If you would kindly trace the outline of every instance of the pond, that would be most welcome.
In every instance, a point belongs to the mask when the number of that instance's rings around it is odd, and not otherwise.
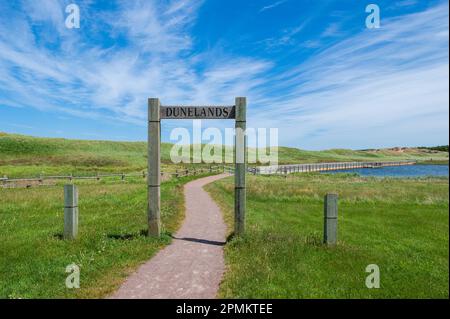
[[[432,176],[449,177],[449,165],[418,165],[394,166],[389,167],[373,168],[363,168],[342,170],[330,171],[323,173],[356,173],[362,176],[394,177],[419,177]]]

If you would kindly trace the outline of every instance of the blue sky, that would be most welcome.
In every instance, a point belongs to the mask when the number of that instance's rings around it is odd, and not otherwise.
[[[400,0],[396,1],[354,0],[327,1],[307,0],[272,0],[248,1],[228,0],[134,1],[128,0],[94,1],[34,0],[12,1],[0,0],[0,131],[42,136],[88,139],[131,140],[146,140],[147,97],[159,97],[163,104],[233,104],[235,96],[248,96],[248,127],[278,127],[280,144],[308,149],[361,148],[448,144],[449,117],[448,46],[449,35],[448,14],[448,1]],[[367,29],[365,6],[376,3],[381,9],[381,29]],[[65,8],[70,2],[80,6],[81,24],[80,29],[67,29]],[[168,141],[171,128],[178,126],[191,127],[191,121],[168,121],[163,123],[163,139]],[[221,128],[234,126],[232,121],[209,121],[202,124]]]

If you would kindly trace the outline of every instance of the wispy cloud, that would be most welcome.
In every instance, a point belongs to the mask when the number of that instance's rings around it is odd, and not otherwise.
[[[64,9],[60,2],[46,1],[47,10],[55,14],[45,15],[36,9],[30,17],[25,10],[9,21],[0,22],[0,85],[4,105],[55,110],[78,116],[118,119],[134,123],[145,123],[147,97],[152,96],[164,96],[169,102],[202,103],[228,101],[233,94],[240,95],[259,83],[257,77],[271,65],[267,62],[255,59],[229,56],[210,56],[205,52],[201,60],[191,53],[192,41],[189,32],[201,1],[190,0],[181,2],[175,1],[164,4],[147,1],[118,1],[118,10],[111,12],[103,22],[113,37],[126,39],[126,46],[113,45],[107,48],[89,43],[75,30],[61,29],[62,36],[58,38],[60,42],[50,47],[39,45],[37,36],[33,31],[33,24],[38,23],[48,26],[49,30],[41,32],[39,36],[52,34],[55,24],[64,25],[64,17],[58,14]],[[202,62],[202,73],[197,72],[196,67]]]
[[[309,19],[296,26],[291,28],[287,28],[283,30],[279,36],[275,37],[268,38],[258,42],[263,44],[268,48],[273,48],[280,47],[288,45],[293,45],[297,44],[298,40],[296,39],[298,35],[302,32],[309,22]]]
[[[306,21],[295,27],[286,29],[266,44],[276,46],[291,44],[321,50],[311,58],[290,63],[288,67],[278,71],[276,61],[242,54],[231,54],[210,48],[200,51],[194,49],[195,39],[191,30],[203,1],[191,0],[162,2],[137,0],[132,2],[124,0],[117,0],[115,9],[105,9],[101,14],[90,9],[91,1],[83,2],[82,30],[64,29],[64,1],[47,1],[40,7],[32,7],[34,2],[24,2],[27,10],[15,10],[9,2],[0,2],[0,11],[5,13],[0,20],[0,107],[28,107],[64,113],[75,116],[145,125],[147,97],[162,96],[167,103],[230,104],[230,97],[245,95],[249,97],[249,124],[255,127],[280,127],[281,144],[309,148],[376,146],[374,140],[392,144],[425,144],[431,139],[441,141],[448,130],[448,4],[444,3],[421,12],[383,20],[382,29],[365,30],[346,38],[341,37],[331,47],[323,48],[322,37],[335,35],[342,31],[339,25],[329,24],[324,33],[316,39],[300,39]],[[98,41],[106,35],[109,41]]]
[[[255,121],[270,127],[283,127],[282,137],[288,144],[312,148],[319,144],[322,148],[337,146],[346,146],[351,144],[355,147],[364,147],[366,141],[381,141],[393,145],[401,141],[415,145],[423,143],[422,136],[433,137],[437,140],[443,140],[447,138],[439,135],[448,130],[448,5],[444,4],[422,12],[384,21],[383,28],[378,30],[367,30],[336,44],[295,68],[275,78],[271,85],[274,95],[270,98],[261,96],[257,104],[264,105],[263,110]],[[275,92],[284,92],[283,96],[275,96]]]
[[[276,2],[275,2],[271,4],[265,6],[260,9],[259,12],[262,12],[272,9],[281,5],[288,1],[289,0],[281,0]]]
[[[393,4],[393,6],[398,8],[399,7],[406,7],[416,5],[418,2],[418,0],[403,0],[399,1],[395,1]]]
[[[343,33],[340,27],[340,24],[338,23],[332,23],[327,26],[327,27],[323,32],[321,36],[324,37],[334,37],[338,36],[343,35]]]

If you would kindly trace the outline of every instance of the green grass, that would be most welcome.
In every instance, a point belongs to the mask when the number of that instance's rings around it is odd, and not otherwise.
[[[92,141],[74,140],[50,138],[38,138],[20,135],[0,134],[0,175],[6,175],[14,177],[31,176],[42,173],[47,175],[60,174],[83,174],[97,172],[123,172],[140,171],[146,169],[146,143],[140,142],[126,142]],[[162,151],[165,155],[170,149],[170,145],[162,144]]]
[[[363,178],[352,175],[301,174],[284,177],[248,176],[247,233],[243,238],[234,238],[226,245],[225,254],[228,270],[220,287],[220,296],[227,298],[449,298],[449,249],[448,180],[439,178],[421,179],[389,179]],[[338,244],[335,248],[322,245],[323,213],[323,196],[328,192],[337,192],[339,196],[339,209]],[[212,183],[207,188],[223,209],[228,226],[232,226],[233,188],[233,178]],[[381,274],[381,289],[369,289],[365,287],[366,267],[370,264],[378,264]]]
[[[11,178],[18,177],[32,177],[40,174],[47,175],[66,175],[71,173],[75,175],[92,174],[96,172],[134,172],[147,170],[147,145],[143,142],[125,142],[73,140],[58,138],[40,138],[0,132],[0,176],[6,175]],[[322,151],[306,151],[294,148],[280,147],[278,151],[280,164],[344,161],[378,161],[401,160],[418,160],[422,162],[437,163],[448,163],[448,152],[443,152],[427,149],[417,149],[391,150],[387,149],[359,151],[338,149]],[[169,169],[168,165],[173,166],[170,160],[170,151],[173,145],[168,143],[161,143],[161,156],[163,164],[163,169]],[[223,151],[222,157],[228,161],[232,160],[232,153]],[[249,158],[255,153],[255,149],[249,149]]]
[[[147,260],[171,240],[169,235],[177,229],[184,216],[184,201],[182,185],[195,177],[186,177],[162,183],[162,221],[164,225],[164,234],[161,239],[150,238],[144,235],[147,223],[146,205],[147,199],[145,182],[138,178],[120,183],[103,180],[99,182],[77,182],[79,189],[79,237],[73,241],[66,241],[61,239],[63,228],[63,185],[25,189],[0,189],[0,298],[94,298],[103,297],[115,290],[131,271],[135,270],[138,265]],[[65,267],[73,262],[81,268],[81,288],[72,290],[65,287]]]
[[[226,247],[226,258],[229,270],[221,287],[222,297],[353,298],[448,297],[448,181],[444,179],[416,179],[412,180],[363,178],[347,175],[303,175],[285,177],[248,177],[248,233],[244,238],[232,240]],[[183,216],[182,184],[194,177],[189,177],[162,183],[162,217],[165,227],[165,234],[160,241],[141,235],[146,227],[146,186],[142,178],[128,179],[122,183],[105,178],[100,181],[77,181],[80,193],[80,237],[72,242],[60,240],[63,223],[62,184],[25,189],[0,189],[0,298],[75,298],[102,297],[114,291],[129,273],[170,241],[169,234],[177,228]],[[0,176],[25,177],[43,175],[91,175],[96,172],[136,172],[147,169],[147,144],[142,142],[89,141],[33,137],[0,133]],[[279,163],[303,163],[339,161],[381,161],[410,159],[428,163],[448,163],[448,152],[431,149],[373,150],[357,151],[349,150],[306,151],[293,148],[279,147]],[[335,190],[340,196],[339,245],[333,249],[321,245],[323,194]],[[224,209],[227,223],[232,225],[233,179],[226,179],[208,187]],[[373,262],[381,267],[382,289],[370,290],[364,287],[365,267]],[[76,262],[81,268],[81,290],[65,289],[65,266]],[[172,145],[162,143],[163,170],[174,170],[175,166],[170,163],[169,154]]]
[[[421,163],[424,162],[434,162],[437,164],[448,164],[448,152],[432,151],[432,150],[412,148],[401,150],[386,149],[368,150],[330,149],[332,150],[316,151],[307,151],[294,148],[281,147],[279,151],[279,161],[281,164],[298,163],[332,162],[359,161],[390,161],[411,160],[415,160]]]
[[[421,149],[426,149],[430,150],[439,151],[449,152],[449,145],[439,145],[441,146],[427,147],[418,147]]]

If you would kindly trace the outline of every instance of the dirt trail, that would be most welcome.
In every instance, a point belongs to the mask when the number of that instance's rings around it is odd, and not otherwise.
[[[118,291],[110,297],[115,298],[181,298],[185,299],[200,298],[215,298],[217,293],[224,270],[223,248],[226,238],[226,228],[219,208],[206,191],[203,190],[203,186],[214,181],[228,176],[227,173],[203,178],[187,183],[184,187],[186,214],[185,220],[181,228],[175,235],[172,243],[158,253],[141,267],[125,281]]]

